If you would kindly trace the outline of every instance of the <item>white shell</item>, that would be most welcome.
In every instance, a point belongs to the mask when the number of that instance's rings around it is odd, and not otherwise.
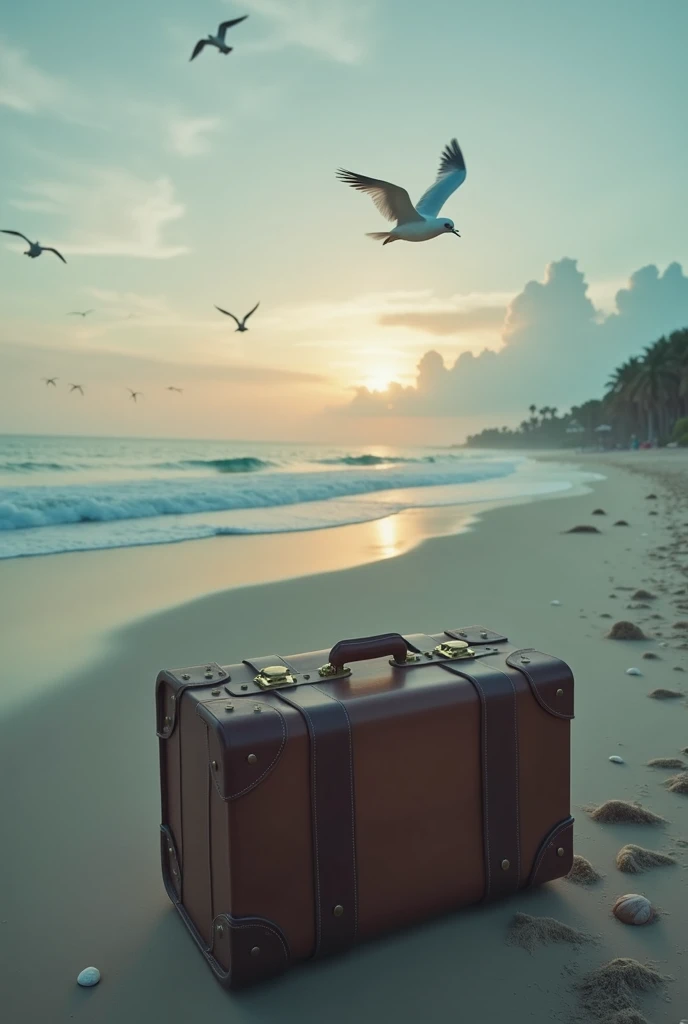
[[[644,896],[637,894],[627,894],[618,898],[614,905],[613,910],[614,915],[625,924],[640,925],[649,923],[655,917],[655,912],[649,900]]]
[[[83,987],[91,987],[97,985],[101,977],[100,971],[96,968],[91,966],[82,970],[77,977],[77,983]]]
[[[624,761],[620,756],[616,755],[612,755],[609,757],[609,761],[618,764],[622,764],[626,763]]]
[[[550,601],[550,604],[553,606],[560,606],[561,604],[561,602],[560,601],[555,599],[555,600]]]
[[[635,667],[631,667],[626,670],[626,674],[632,676],[642,676],[642,671]]]

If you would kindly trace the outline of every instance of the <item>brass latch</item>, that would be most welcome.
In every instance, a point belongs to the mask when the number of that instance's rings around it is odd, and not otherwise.
[[[440,655],[453,660],[462,659],[468,659],[476,657],[476,652],[471,648],[467,642],[459,640],[448,640],[435,647],[433,653]]]
[[[351,674],[351,669],[347,666],[342,666],[341,668],[337,668],[331,664],[327,663],[318,669],[319,675],[326,678],[333,676],[346,676]]]
[[[254,679],[254,682],[263,689],[272,689],[280,687],[295,685],[296,681],[295,677],[292,673],[286,666],[279,665],[277,666],[268,666],[262,669]]]

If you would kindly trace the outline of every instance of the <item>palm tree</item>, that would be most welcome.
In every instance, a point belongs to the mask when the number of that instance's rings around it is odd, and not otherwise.
[[[648,440],[653,441],[658,427],[660,435],[667,436],[669,432],[671,407],[676,408],[678,393],[678,376],[673,360],[673,353],[670,341],[663,336],[653,344],[645,348],[643,361],[632,387],[631,396],[646,416]]]

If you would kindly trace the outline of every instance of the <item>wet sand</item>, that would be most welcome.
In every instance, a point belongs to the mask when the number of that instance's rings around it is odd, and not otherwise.
[[[243,538],[220,538],[211,555],[191,558],[192,544],[163,549],[59,556],[0,565],[0,588],[11,597],[0,734],[4,866],[0,918],[6,1013],[8,1022],[181,1022],[221,1019],[229,1024],[273,1022],[438,1022],[566,1021],[577,1009],[570,970],[583,974],[617,956],[656,961],[660,971],[677,979],[667,987],[669,1002],[650,997],[643,1012],[653,1024],[672,1024],[688,1014],[687,863],[688,799],[664,785],[671,773],[646,766],[652,758],[677,757],[688,744],[688,709],[683,701],[648,700],[654,688],[688,690],[688,640],[669,626],[688,615],[674,591],[688,585],[688,547],[675,539],[688,515],[688,460],[684,452],[575,457],[576,465],[608,475],[587,494],[487,511],[469,532],[432,539],[410,549],[401,537],[396,555],[347,569],[340,531],[323,531],[313,543],[330,545],[337,570],[223,591]],[[364,946],[333,961],[310,964],[256,990],[228,995],[217,984],[162,891],[158,859],[159,800],[152,686],[158,669],[210,661],[228,663],[273,650],[287,654],[326,646],[345,637],[388,631],[431,632],[477,622],[505,632],[519,645],[540,647],[569,661],[576,677],[576,719],[573,725],[572,808],[576,818],[575,849],[605,876],[590,888],[561,881],[502,903],[457,913]],[[551,917],[599,941],[576,949],[563,943],[540,947],[531,954],[506,942],[515,913]],[[668,820],[664,827],[596,824],[581,808],[612,799],[636,801]],[[652,926],[624,927],[609,914],[615,898],[627,891],[643,892],[664,913]],[[627,843],[673,853],[680,863],[629,877],[615,867],[616,854]],[[611,623],[622,618],[639,623],[651,639],[634,642],[603,639]],[[76,973],[92,963],[102,971],[102,982],[91,991],[76,988]],[[274,557],[288,564],[297,543],[293,537],[277,537]],[[658,597],[639,603],[619,587],[646,588]],[[565,534],[572,526],[596,524],[601,535]],[[182,593],[198,594],[215,591],[181,605]],[[607,761],[612,753],[624,758],[623,766]],[[150,616],[145,609],[174,604]],[[597,506],[609,515],[591,517]]]

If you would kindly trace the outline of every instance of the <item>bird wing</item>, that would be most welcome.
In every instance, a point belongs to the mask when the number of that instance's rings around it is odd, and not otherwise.
[[[406,189],[383,180],[365,176],[343,169],[338,169],[337,176],[340,180],[361,191],[368,193],[383,216],[390,221],[395,220],[400,223],[423,220],[414,207]]]
[[[225,36],[228,29],[238,24],[247,18],[248,14],[240,17],[220,23],[218,30],[218,36],[224,41]]]
[[[1,232],[20,237],[26,241],[30,245],[32,244],[30,240],[24,235],[20,232],[12,230],[4,229],[0,229]]]
[[[197,57],[208,43],[208,41],[203,39],[198,41],[194,49],[190,58],[190,61]]]
[[[235,315],[219,307],[215,306],[216,309],[222,313],[232,318],[238,326],[241,326],[239,321]]]
[[[54,248],[50,247],[42,247],[43,251],[50,252],[54,253],[63,263],[67,263],[66,259],[59,253],[59,251]]]
[[[450,144],[446,146],[442,154],[437,179],[423,194],[417,204],[418,211],[426,216],[436,217],[444,204],[452,193],[462,184],[466,177],[466,168],[463,156],[456,139],[452,139]]]
[[[256,311],[260,303],[259,301],[244,317],[243,320],[244,325],[246,321],[255,311]]]

